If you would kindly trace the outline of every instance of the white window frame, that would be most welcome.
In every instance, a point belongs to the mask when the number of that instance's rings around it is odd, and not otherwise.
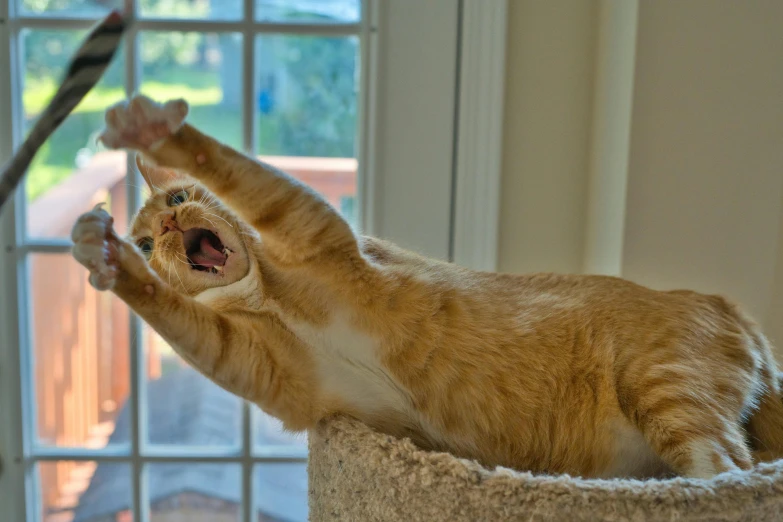
[[[137,83],[135,35],[139,30],[228,31],[243,33],[243,104],[252,108],[254,35],[263,33],[359,36],[361,78],[358,143],[359,183],[358,223],[364,232],[397,241],[402,246],[478,269],[494,270],[496,266],[505,44],[505,17],[507,0],[393,0],[362,0],[362,21],[358,24],[333,25],[254,22],[254,1],[245,1],[243,21],[139,20],[125,39],[127,92],[132,92]],[[15,521],[36,520],[38,506],[32,472],[36,461],[87,460],[102,462],[128,462],[133,472],[132,508],[135,522],[144,522],[144,463],[179,461],[233,463],[243,466],[242,521],[248,522],[253,512],[251,484],[253,465],[260,462],[296,462],[304,459],[284,448],[260,454],[252,448],[250,408],[243,404],[242,446],[237,453],[231,449],[199,450],[148,447],[143,438],[142,356],[140,319],[131,316],[131,377],[130,404],[132,441],[128,455],[123,447],[93,450],[30,447],[36,433],[32,421],[30,316],[25,265],[28,253],[68,253],[70,242],[56,239],[25,241],[23,190],[19,190],[0,215],[0,418],[0,518]],[[39,28],[87,28],[91,21],[41,18],[10,19],[9,0],[0,3],[0,70],[8,70],[17,53],[14,47],[21,22]],[[20,103],[20,77],[11,82],[0,77],[0,165],[6,161],[19,141]],[[244,147],[252,153],[255,114],[243,115]],[[129,190],[129,209],[139,208],[140,193]],[[141,185],[137,171],[129,164],[130,182]]]
[[[453,214],[450,259],[460,265],[482,271],[494,271],[498,269],[499,224],[506,60],[506,45],[508,0],[485,0],[479,1],[463,0],[461,4],[458,101],[455,147]]]

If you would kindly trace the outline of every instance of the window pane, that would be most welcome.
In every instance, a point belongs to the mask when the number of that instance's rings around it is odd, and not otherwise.
[[[123,4],[123,0],[20,0],[20,5],[21,9],[24,14],[51,14],[61,16],[74,16],[86,18],[96,18],[104,16],[113,8],[122,9]]]
[[[142,32],[140,36],[140,53],[142,64],[141,92],[158,101],[181,97],[190,103],[189,122],[235,147],[242,148],[241,104],[240,35],[168,32]],[[181,444],[199,446],[230,445],[239,444],[240,401],[191,368],[160,338],[148,328],[146,337],[148,374],[147,404],[149,441],[154,444]]]
[[[126,154],[121,151],[109,151],[95,141],[103,126],[105,108],[124,98],[123,57],[120,53],[94,90],[87,96],[38,152],[26,176],[27,212],[27,234],[36,237],[68,237],[75,219],[97,202],[110,201],[110,211],[118,215],[126,215],[124,178],[126,170]],[[69,59],[85,35],[85,31],[41,30],[26,29],[21,34],[23,69],[23,102],[24,133],[28,132],[56,91]]]
[[[231,522],[240,520],[242,486],[240,466],[235,464],[203,464],[168,463],[148,465],[146,469],[148,481],[149,503],[150,522],[162,521],[198,521]]]
[[[140,36],[140,49],[142,65],[141,91],[158,102],[176,98],[184,98],[190,105],[189,122],[226,143],[241,150],[243,141],[242,136],[241,111],[242,90],[241,53],[242,44],[241,35],[228,33],[143,32]]]
[[[35,415],[39,444],[97,448],[129,442],[127,399],[129,392],[129,311],[125,304],[109,292],[96,292],[87,281],[87,271],[68,254],[34,254],[29,257],[30,293],[32,308],[33,348],[33,382],[36,401]]]
[[[256,406],[252,406],[253,421],[253,433],[255,449],[258,452],[262,452],[266,449],[271,447],[275,450],[281,450],[294,455],[305,457],[307,453],[307,432],[295,433],[283,431],[282,422],[275,418],[265,413]]]
[[[360,0],[255,0],[255,4],[257,19],[264,21],[277,22],[281,21],[288,22],[308,22],[333,23],[333,24],[358,22],[360,17]]]
[[[143,17],[156,18],[191,19],[224,20],[236,20],[242,17],[242,0],[139,0],[139,11]]]
[[[264,35],[256,38],[256,67],[255,71],[258,150],[264,160],[280,168],[318,190],[355,226],[357,176],[356,145],[358,82],[357,58],[358,41],[355,37],[271,36]]]
[[[259,113],[259,153],[266,155],[303,156],[345,158],[355,158],[358,76],[357,63],[358,40],[354,37],[318,37],[312,36],[264,35],[256,38],[256,109]]]
[[[308,518],[308,494],[307,463],[267,463],[255,465],[253,476],[254,508],[257,515],[253,520],[266,521],[306,522]]]
[[[127,464],[63,461],[41,462],[37,464],[37,469],[40,487],[40,511],[43,522],[86,522],[99,521],[128,522],[132,521],[131,492],[131,472]]]
[[[147,378],[146,401],[148,440],[151,444],[201,446],[239,446],[241,415],[240,400],[199,373],[180,358],[167,343],[148,326],[145,331]]]

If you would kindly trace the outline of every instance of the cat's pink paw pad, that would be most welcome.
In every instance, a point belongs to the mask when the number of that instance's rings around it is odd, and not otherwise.
[[[112,229],[113,219],[109,214],[98,205],[90,212],[86,213],[79,217],[72,230],[71,238],[73,242],[72,253],[75,259],[90,271],[89,280],[92,286],[99,290],[108,290],[114,287],[119,269],[117,254],[116,237]]]
[[[162,104],[158,103],[143,95],[136,95],[129,100],[121,102],[108,109],[105,114],[106,128],[98,139],[110,148],[129,148],[143,151],[152,149],[163,140],[177,131],[182,125],[188,113],[188,103],[181,99],[170,100]]]

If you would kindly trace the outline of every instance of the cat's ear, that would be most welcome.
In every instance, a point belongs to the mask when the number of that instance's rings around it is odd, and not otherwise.
[[[154,192],[163,186],[167,184],[173,180],[184,176],[180,173],[174,170],[161,167],[152,164],[149,160],[145,161],[140,154],[136,154],[135,160],[137,168],[148,185],[151,192]]]

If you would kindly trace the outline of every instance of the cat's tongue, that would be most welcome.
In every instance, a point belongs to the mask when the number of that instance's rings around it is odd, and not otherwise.
[[[190,255],[192,262],[201,266],[207,267],[224,266],[226,259],[226,255],[215,248],[210,242],[208,238],[205,236],[200,239],[200,250]]]

